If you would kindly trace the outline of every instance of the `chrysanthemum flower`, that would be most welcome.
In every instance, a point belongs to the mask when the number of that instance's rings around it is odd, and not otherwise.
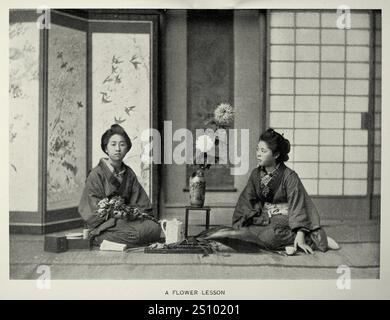
[[[216,108],[214,112],[215,121],[220,125],[225,126],[229,125],[233,122],[234,116],[234,109],[230,104],[226,103],[220,103]]]
[[[198,137],[196,141],[196,148],[201,151],[199,152],[205,153],[211,150],[214,146],[214,142],[212,138],[208,135],[205,134]]]

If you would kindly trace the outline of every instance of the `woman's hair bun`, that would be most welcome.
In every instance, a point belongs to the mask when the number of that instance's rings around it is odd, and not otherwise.
[[[280,162],[285,162],[289,160],[289,158],[288,154],[291,150],[291,146],[289,140],[285,138],[284,137],[283,135],[277,132],[272,128],[269,128],[261,135],[259,140],[266,142],[269,148],[272,150],[273,154],[278,153],[279,153],[279,157],[275,160],[279,163]]]
[[[109,140],[113,135],[117,134],[122,136],[125,140],[128,147],[128,151],[132,148],[132,144],[131,140],[126,132],[123,127],[118,124],[113,124],[109,129],[105,131],[101,138],[101,148],[104,153],[106,153],[107,143],[108,145]]]

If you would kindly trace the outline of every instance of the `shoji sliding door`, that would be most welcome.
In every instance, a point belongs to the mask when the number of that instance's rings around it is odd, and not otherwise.
[[[380,33],[373,30],[380,25],[380,14],[367,11],[351,11],[351,29],[337,29],[337,11],[311,10],[292,10],[286,11],[272,10],[269,14],[269,90],[268,103],[269,107],[268,124],[283,133],[292,143],[291,159],[288,163],[300,176],[307,190],[321,207],[326,217],[334,218],[357,217],[363,218],[380,209],[373,203],[375,196],[380,194],[380,62],[379,47]]]

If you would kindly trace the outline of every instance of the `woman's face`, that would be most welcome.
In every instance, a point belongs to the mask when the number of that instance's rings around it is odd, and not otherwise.
[[[263,141],[259,141],[257,148],[257,159],[259,162],[259,166],[271,167],[276,165],[276,161],[277,155],[273,155],[273,154],[272,150],[268,147],[267,143]]]
[[[122,161],[128,151],[128,146],[124,137],[118,134],[113,134],[115,135],[111,136],[108,142],[106,149],[106,151],[110,159],[114,161]]]

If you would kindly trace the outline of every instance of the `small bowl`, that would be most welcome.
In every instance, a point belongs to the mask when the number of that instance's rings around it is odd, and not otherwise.
[[[286,246],[288,247],[285,247],[286,254],[289,255],[293,255],[297,252],[296,251],[295,247],[291,246]]]

